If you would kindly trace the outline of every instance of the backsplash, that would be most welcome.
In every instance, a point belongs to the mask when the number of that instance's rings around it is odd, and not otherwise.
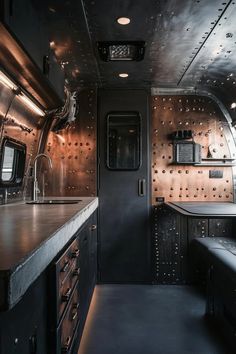
[[[235,158],[235,147],[228,123],[219,108],[214,101],[207,97],[193,96],[152,96],[151,102],[152,120],[152,202],[153,206],[157,200],[174,201],[233,201],[233,175],[232,167],[226,167],[225,164],[233,164],[226,158]],[[173,156],[173,139],[171,135],[178,130],[183,131],[192,131],[194,141],[201,145],[201,150],[202,162],[198,165],[175,164]],[[210,174],[214,176],[218,174],[223,174],[223,178],[209,178]],[[215,160],[206,160],[210,156]],[[210,163],[215,165],[209,166],[203,166]],[[229,149],[229,145],[234,148]]]

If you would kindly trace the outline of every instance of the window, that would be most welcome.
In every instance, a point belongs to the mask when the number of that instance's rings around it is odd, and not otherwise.
[[[140,137],[141,135],[141,120],[140,115],[136,112],[114,112],[107,115],[107,168],[114,170],[135,170],[139,169],[141,162],[141,153],[140,155],[141,141]]]
[[[13,148],[6,146],[5,146],[3,159],[2,172],[1,170],[2,176],[1,174],[2,181],[9,181],[11,180],[13,176],[14,158],[15,152],[14,148]]]
[[[0,181],[2,186],[16,186],[21,185],[23,180],[25,163],[25,157],[26,149],[25,145],[14,140],[9,138],[5,138],[3,142],[1,152],[2,152],[1,161],[1,168]]]

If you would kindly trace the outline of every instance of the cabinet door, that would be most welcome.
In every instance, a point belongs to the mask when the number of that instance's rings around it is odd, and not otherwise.
[[[23,46],[28,54],[32,58],[39,68],[43,71],[43,57],[48,54],[49,50],[49,42],[45,28],[42,23],[40,16],[34,8],[30,0],[5,0],[5,14],[4,21],[18,40]]]
[[[89,238],[90,242],[89,247],[89,263],[90,281],[90,288],[91,292],[96,283],[97,277],[97,215],[95,212],[91,218],[90,217],[89,232]]]
[[[231,219],[209,219],[209,237],[232,237],[233,233],[232,234],[233,226],[233,220]]]
[[[47,294],[46,290],[47,282],[46,274],[45,272],[35,281],[19,303],[11,310],[7,312],[0,313],[0,354],[21,354],[32,354],[47,353]]]
[[[53,88],[61,99],[63,100],[64,98],[64,83],[65,77],[64,72],[58,63],[56,58],[53,52],[51,51],[50,50],[49,59],[49,69],[48,78]]]
[[[189,216],[188,221],[188,240],[189,244],[195,238],[201,237],[203,238],[208,236],[208,219],[198,218],[190,218]]]
[[[87,304],[88,292],[90,280],[89,277],[89,229],[87,223],[85,227],[81,230],[79,234],[80,254],[80,274],[79,285],[80,301],[81,313],[84,314],[86,310]]]
[[[49,81],[53,90],[55,91],[61,100],[64,100],[64,72],[58,63],[53,52],[50,48],[49,41],[50,43],[49,37],[50,39],[48,24],[46,21],[44,12],[38,3],[35,8],[31,0],[2,0],[0,3],[0,19],[8,28],[11,33],[21,45],[24,50],[37,66]]]

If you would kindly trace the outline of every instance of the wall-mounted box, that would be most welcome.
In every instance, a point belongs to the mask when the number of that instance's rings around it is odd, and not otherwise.
[[[174,161],[173,162],[177,164],[197,164],[201,162],[201,145],[196,143],[192,141],[174,141],[173,146],[174,151],[173,152]]]

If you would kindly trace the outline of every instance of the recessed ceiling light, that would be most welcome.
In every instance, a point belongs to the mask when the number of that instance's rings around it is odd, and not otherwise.
[[[51,49],[55,48],[56,44],[55,41],[50,41],[49,44]]]
[[[128,25],[130,22],[130,18],[126,17],[119,17],[117,20],[117,22],[121,25]]]
[[[130,75],[127,73],[121,73],[120,72],[119,77],[124,78],[126,78]]]
[[[236,102],[233,102],[231,105],[231,109],[235,109],[236,107]]]

